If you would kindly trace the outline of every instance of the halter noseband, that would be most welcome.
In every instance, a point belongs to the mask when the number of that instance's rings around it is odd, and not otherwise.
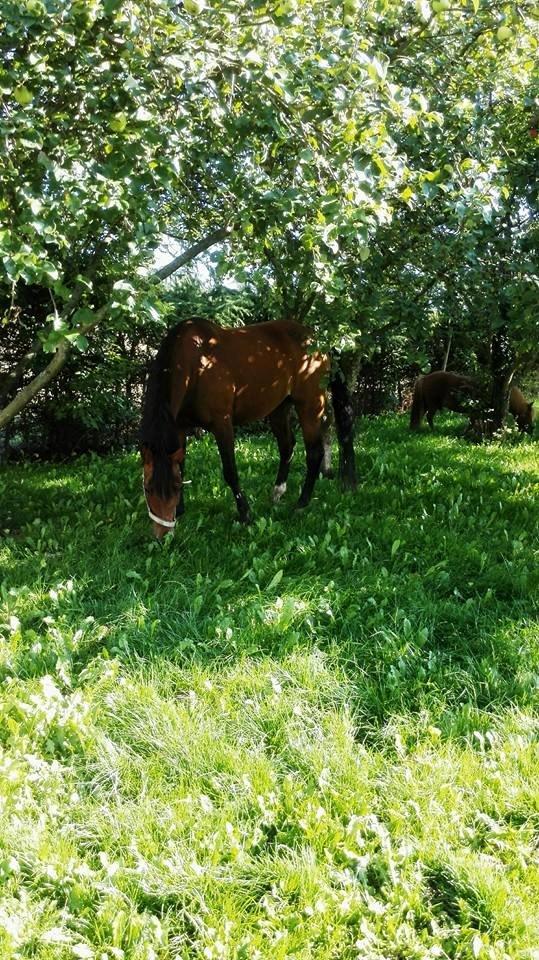
[[[176,520],[170,521],[165,520],[160,518],[156,515],[152,513],[148,507],[148,515],[152,520],[160,525],[173,530],[176,524]]]
[[[150,510],[147,499],[146,491],[144,483],[144,473],[142,479],[144,495],[148,514],[151,519],[158,524],[170,529],[174,529],[177,522],[176,519],[172,521],[168,521],[161,518],[156,515]],[[182,485],[186,485],[191,483],[193,481],[188,480],[182,481]]]
[[[145,486],[144,483],[144,473],[142,479],[144,495],[148,513],[149,517],[156,523],[169,529],[174,529],[177,521],[175,519],[171,521],[166,520],[159,517],[152,512],[148,504]]]

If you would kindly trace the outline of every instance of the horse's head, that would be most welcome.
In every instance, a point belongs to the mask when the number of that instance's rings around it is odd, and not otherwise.
[[[518,413],[516,417],[517,423],[520,430],[531,435],[533,433],[534,423],[533,401],[531,402],[525,402],[523,410]]]
[[[143,463],[143,484],[148,513],[153,523],[153,531],[156,538],[161,540],[165,534],[174,528],[176,509],[179,501],[182,483],[181,465],[185,454],[184,449],[180,448],[171,454],[153,452],[150,447],[143,445],[141,449],[141,455]]]

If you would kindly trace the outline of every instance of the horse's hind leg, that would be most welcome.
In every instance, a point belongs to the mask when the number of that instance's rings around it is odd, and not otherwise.
[[[431,430],[434,430],[434,411],[432,408],[428,408],[426,412],[426,418],[428,423]]]
[[[237,506],[240,523],[250,523],[251,518],[247,499],[240,486],[235,457],[234,444],[234,433],[231,418],[227,415],[219,425],[212,429],[217,443],[221,458],[225,482],[231,487]]]
[[[273,493],[273,502],[277,503],[285,493],[290,466],[296,441],[290,420],[291,410],[291,400],[285,400],[269,417],[270,426],[277,442],[280,456],[280,461]]]
[[[298,502],[298,507],[305,507],[310,501],[317,478],[319,474],[324,455],[322,421],[325,404],[325,394],[321,392],[309,401],[296,402],[296,407],[305,443],[307,469],[304,484]]]

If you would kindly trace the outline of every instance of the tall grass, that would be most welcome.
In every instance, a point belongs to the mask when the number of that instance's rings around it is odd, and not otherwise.
[[[188,450],[189,489],[186,515],[162,548],[151,541],[135,455],[81,459],[70,464],[15,466],[0,471],[0,634],[0,957],[11,958],[123,960],[315,959],[539,958],[539,816],[538,445],[531,441],[473,447],[461,440],[454,419],[441,420],[436,435],[409,436],[404,419],[391,416],[364,423],[358,442],[359,489],[342,498],[333,482],[321,480],[309,510],[296,513],[293,504],[304,470],[299,446],[285,503],[269,506],[277,454],[269,439],[246,439],[238,444],[239,469],[257,520],[247,530],[234,522],[234,508],[210,438],[197,442]]]

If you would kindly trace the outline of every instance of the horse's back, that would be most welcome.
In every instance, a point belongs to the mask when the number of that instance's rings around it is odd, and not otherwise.
[[[471,387],[474,383],[469,377],[448,371],[435,371],[431,373],[424,375],[423,380],[424,388],[440,391],[467,386]]]
[[[312,332],[306,327],[293,320],[271,320],[236,328],[221,328],[223,336],[223,342],[229,342],[233,344],[235,349],[248,349],[259,344],[267,345],[280,348],[295,356],[298,350],[304,353],[312,337]]]
[[[515,386],[512,386],[510,391],[509,402],[509,410],[514,415],[519,414],[523,414],[527,408],[528,404],[519,388]]]
[[[275,361],[281,367],[287,360],[294,366],[305,356],[311,334],[307,328],[292,320],[275,320],[238,327],[223,327],[206,318],[192,318],[181,322],[169,332],[169,337],[172,345],[172,356],[179,366],[189,368],[192,374],[199,374],[203,371],[218,369],[221,378],[229,376],[235,381],[239,375],[241,381],[245,372],[254,366],[262,372]]]
[[[183,352],[191,370],[190,385],[184,407],[186,414],[202,425],[210,427],[220,417],[227,414],[238,424],[251,422],[269,416],[288,396],[297,399],[315,390],[327,365],[327,358],[317,352],[311,353],[308,348],[312,335],[309,329],[292,320],[276,320],[234,328],[222,328],[211,322],[194,319],[178,326],[177,357],[180,367]]]
[[[205,318],[192,318],[179,323],[171,332],[180,341],[193,340],[200,346],[210,347],[219,350],[230,349],[241,352],[259,343],[279,345],[290,348],[292,346],[306,349],[312,338],[312,330],[293,320],[273,320],[237,327],[223,327]]]

